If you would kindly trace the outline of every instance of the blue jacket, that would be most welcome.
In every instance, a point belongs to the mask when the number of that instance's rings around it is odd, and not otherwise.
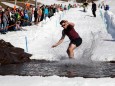
[[[47,14],[48,16],[49,12],[47,8],[46,8],[45,7],[44,14]]]

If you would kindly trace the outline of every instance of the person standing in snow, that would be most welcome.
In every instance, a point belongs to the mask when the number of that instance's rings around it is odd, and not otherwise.
[[[36,25],[37,23],[38,15],[37,11],[39,10],[36,8],[35,7],[34,14],[34,21]]]
[[[92,13],[95,18],[96,16],[96,8],[97,8],[96,4],[92,1]]]
[[[46,6],[44,10],[44,18],[46,22],[46,17],[48,17],[49,13],[48,6]]]
[[[105,5],[104,8],[105,11],[108,11],[109,9],[109,5]]]
[[[75,48],[81,45],[82,41],[82,39],[79,35],[75,30],[74,27],[74,23],[69,22],[66,20],[62,20],[60,23],[60,24],[63,28],[62,32],[62,36],[60,40],[54,45],[53,44],[52,48],[56,47],[62,43],[66,35],[69,37],[70,41],[70,43],[67,50],[67,53],[70,59],[73,58],[74,58],[74,52]]]

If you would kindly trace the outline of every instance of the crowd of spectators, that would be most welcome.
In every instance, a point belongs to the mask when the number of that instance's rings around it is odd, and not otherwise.
[[[70,8],[77,7],[76,4],[72,5],[71,4],[67,5],[58,4],[54,4],[52,5],[45,5],[37,6],[37,8],[35,8],[35,7],[31,5],[29,6],[25,6],[25,8],[12,8],[6,7],[8,8],[2,8],[0,5],[0,32],[1,34],[5,34],[9,31],[13,31],[22,30],[22,27],[27,26],[29,26],[33,24],[37,24],[44,19],[45,21],[46,17],[50,17],[49,18],[53,16],[54,16],[55,13],[60,11],[69,10]]]

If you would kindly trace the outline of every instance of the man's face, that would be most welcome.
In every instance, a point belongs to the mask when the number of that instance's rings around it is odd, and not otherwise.
[[[67,22],[65,22],[60,25],[65,29],[66,29],[68,25]]]

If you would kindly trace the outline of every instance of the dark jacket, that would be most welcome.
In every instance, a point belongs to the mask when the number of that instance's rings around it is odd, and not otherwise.
[[[34,10],[34,17],[37,18],[38,17],[37,8]]]
[[[96,11],[96,4],[94,3],[92,3],[92,11]]]

